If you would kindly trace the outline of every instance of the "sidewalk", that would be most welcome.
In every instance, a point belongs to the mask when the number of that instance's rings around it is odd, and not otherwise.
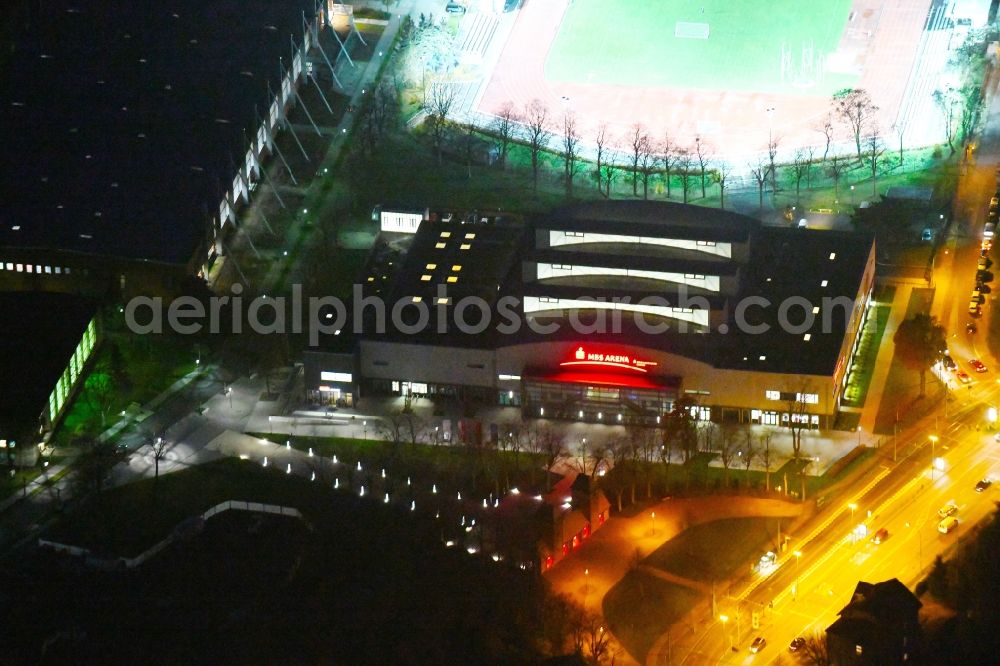
[[[873,434],[888,375],[891,368],[895,350],[893,337],[899,325],[905,318],[913,287],[909,285],[899,284],[896,288],[892,304],[892,308],[875,361],[874,372],[871,380],[862,414],[860,425],[863,431],[871,435]]]

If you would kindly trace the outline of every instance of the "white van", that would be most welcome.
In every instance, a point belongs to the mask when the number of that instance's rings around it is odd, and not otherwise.
[[[951,516],[940,521],[938,527],[938,531],[943,534],[947,534],[956,529],[959,523],[958,518]]]

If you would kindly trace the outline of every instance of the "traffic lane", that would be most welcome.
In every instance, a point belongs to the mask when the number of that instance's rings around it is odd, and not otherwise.
[[[970,451],[947,462],[956,465],[931,483],[929,478],[913,479],[917,487],[908,487],[869,519],[871,533],[881,526],[889,529],[890,537],[880,545],[872,544],[868,537],[855,541],[842,536],[821,571],[811,573],[804,571],[794,584],[795,593],[780,597],[772,614],[764,619],[761,631],[769,633],[768,641],[784,648],[797,636],[807,636],[824,629],[836,619],[838,611],[849,601],[850,595],[859,580],[879,581],[897,577],[910,585],[914,585],[935,556],[953,545],[967,529],[991,512],[993,503],[988,490],[980,493],[975,492],[975,482],[982,477],[1000,472],[1000,457],[982,447],[969,447]],[[938,509],[949,500],[955,501],[963,518],[957,530],[947,535],[937,533]]]

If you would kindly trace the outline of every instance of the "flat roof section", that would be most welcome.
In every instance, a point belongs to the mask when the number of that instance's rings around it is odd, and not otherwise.
[[[44,408],[51,392],[82,337],[87,325],[96,313],[96,305],[77,296],[61,294],[27,293],[0,293],[0,372],[0,427],[17,427],[34,423]]]
[[[282,55],[288,66],[292,36],[302,42],[302,12],[311,13],[314,0],[168,0],[152,3],[117,0],[86,4],[76,0],[52,0],[36,10],[26,31],[22,30],[0,89],[0,246],[40,247],[185,264],[206,235],[206,222],[214,216],[245,152],[244,135],[256,131],[255,106],[263,115],[269,103],[268,84],[276,92]]]
[[[759,223],[752,218],[728,211],[679,203],[651,201],[608,200],[568,206],[536,217],[534,227],[543,229],[643,236],[722,242],[746,242]]]
[[[716,334],[719,367],[774,372],[825,375],[833,374],[838,361],[850,313],[835,306],[831,307],[830,328],[824,333],[822,308],[826,299],[846,298],[852,304],[857,297],[874,241],[872,236],[860,233],[767,227],[761,227],[753,241],[751,257],[744,278],[739,298],[764,297],[770,302],[767,307],[747,307],[746,318],[749,324],[765,324],[770,328],[766,333],[756,334],[734,330],[728,334]],[[780,305],[790,299],[804,299],[813,307],[814,320],[809,330],[794,333],[783,328],[779,320]],[[805,322],[805,314],[801,305],[789,305],[787,318],[791,325]]]

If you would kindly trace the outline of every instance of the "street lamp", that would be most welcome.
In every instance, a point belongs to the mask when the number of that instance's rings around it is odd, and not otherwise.
[[[851,517],[853,523],[854,514],[858,506],[857,504],[852,502],[848,504],[848,507],[851,511]]]
[[[936,444],[939,438],[935,435],[929,435],[928,438],[932,445],[931,468],[931,481],[934,482],[934,461],[936,456],[935,451]]]
[[[363,420],[363,437],[366,441],[367,439],[367,420]]]
[[[733,648],[733,643],[732,636],[728,632],[726,628],[729,618],[726,614],[722,614],[718,617],[723,626],[723,630],[724,634],[729,638],[730,650],[734,649]]]

